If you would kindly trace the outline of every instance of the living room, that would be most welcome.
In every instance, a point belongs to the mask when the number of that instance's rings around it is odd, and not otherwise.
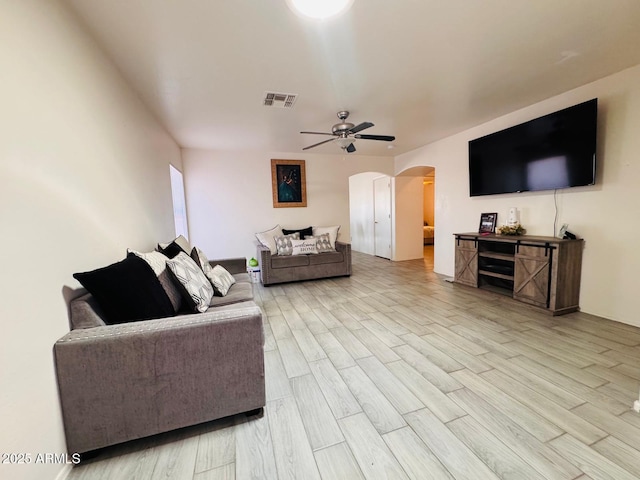
[[[190,241],[212,257],[255,256],[254,233],[274,226],[341,225],[341,238],[350,241],[349,176],[371,171],[395,177],[415,167],[434,167],[437,173],[435,273],[452,277],[454,268],[454,233],[476,230],[481,212],[498,212],[501,223],[512,206],[519,208],[522,222],[531,234],[552,236],[557,202],[560,221],[585,240],[580,303],[582,312],[637,327],[640,302],[634,283],[638,257],[631,241],[640,231],[630,212],[640,196],[637,187],[640,175],[636,154],[640,149],[640,58],[620,54],[619,69],[584,81],[582,68],[569,69],[576,87],[555,89],[551,95],[527,97],[518,105],[400,154],[386,149],[370,156],[362,140],[355,155],[330,150],[303,152],[298,149],[235,150],[224,146],[217,150],[183,146],[142,99],[68,1],[6,0],[0,20],[0,56],[3,60],[1,165],[2,217],[5,225],[3,322],[0,405],[4,413],[0,451],[60,454],[66,451],[52,352],[54,342],[70,330],[64,287],[78,288],[71,274],[119,261],[129,248],[152,250],[158,242],[175,238],[169,171],[170,164],[184,172],[187,195]],[[469,198],[467,178],[467,141],[592,98],[599,98],[598,171],[595,185],[570,190]],[[309,206],[303,209],[273,209],[271,199],[270,158],[306,159]],[[28,465],[0,465],[0,475],[18,479],[66,478],[67,466],[45,461]],[[277,134],[311,144],[311,137],[300,139],[299,129],[329,127],[334,119],[320,116],[283,133],[275,120]],[[382,123],[375,126],[381,132],[401,136],[401,131]],[[366,101],[362,101],[356,122],[367,120]],[[504,91],[503,96],[520,94],[517,84]],[[627,21],[639,18],[634,6]],[[412,112],[417,119],[427,117],[423,112]],[[475,101],[491,103],[491,97]]]

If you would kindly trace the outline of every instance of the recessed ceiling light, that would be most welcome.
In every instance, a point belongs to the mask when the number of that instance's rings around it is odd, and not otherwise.
[[[352,4],[354,0],[287,0],[288,4],[293,11],[315,19],[324,19],[338,14],[348,9]]]

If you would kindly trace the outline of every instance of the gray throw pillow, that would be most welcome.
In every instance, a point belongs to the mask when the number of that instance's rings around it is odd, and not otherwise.
[[[291,241],[295,239],[295,240],[299,240],[300,236],[299,232],[294,232],[296,233],[286,235],[276,236],[275,235],[274,240],[276,245],[277,255],[292,255],[292,245]]]
[[[325,227],[312,227],[313,232],[313,236],[318,236],[327,233],[329,234],[332,247],[335,249],[335,245],[340,227],[341,226],[329,226]]]
[[[316,236],[317,247],[318,253],[329,252],[335,251],[335,249],[332,245],[330,238],[330,233],[325,233]]]

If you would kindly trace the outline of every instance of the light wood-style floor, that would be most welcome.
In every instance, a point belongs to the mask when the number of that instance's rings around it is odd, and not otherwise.
[[[239,416],[111,448],[91,462],[73,468],[70,480],[147,479],[215,480],[220,479],[436,479],[599,479],[622,480],[640,478],[640,415],[631,410],[640,386],[640,329],[580,313],[555,318],[494,294],[448,283],[433,273],[429,259],[394,263],[355,252],[353,277],[256,288],[257,298],[265,313],[267,404],[263,418]]]

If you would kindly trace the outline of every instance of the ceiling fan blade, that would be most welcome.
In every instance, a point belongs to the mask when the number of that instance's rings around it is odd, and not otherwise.
[[[346,148],[346,150],[348,153],[352,153],[356,151],[356,149],[353,143],[351,143]]]
[[[354,138],[372,140],[390,141],[394,141],[395,140],[395,136],[380,135],[376,135],[358,134],[359,135],[354,135]]]
[[[336,140],[336,138],[332,138],[309,146],[303,148],[302,150],[307,150],[332,141]]]
[[[333,136],[336,135],[332,133],[320,132],[302,131],[299,133],[304,134],[310,134],[325,135],[329,135]]]
[[[356,133],[363,130],[374,126],[374,124],[370,122],[363,122],[349,130],[350,133]]]

